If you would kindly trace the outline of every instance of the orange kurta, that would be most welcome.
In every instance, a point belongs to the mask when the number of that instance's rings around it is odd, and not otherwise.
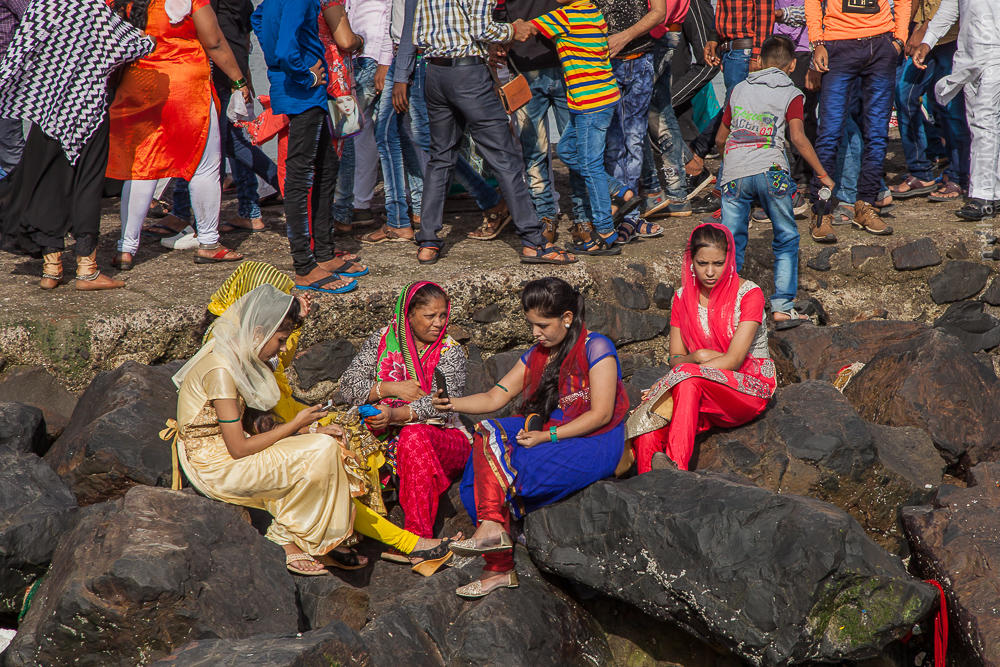
[[[213,99],[218,110],[219,103],[212,87],[209,60],[198,38],[193,19],[190,15],[177,25],[171,25],[164,8],[164,0],[152,0],[149,5],[146,32],[157,39],[156,49],[152,54],[127,66],[110,110],[110,149],[107,177],[120,180],[147,180],[174,177],[190,180],[198,166],[208,137],[210,104]],[[192,13],[209,5],[209,0],[192,0]]]

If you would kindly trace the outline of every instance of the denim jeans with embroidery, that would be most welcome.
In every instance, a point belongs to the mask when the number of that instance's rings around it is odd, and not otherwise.
[[[783,312],[791,309],[797,291],[799,246],[800,237],[793,210],[792,198],[797,189],[795,182],[786,170],[771,170],[759,174],[730,181],[722,186],[722,222],[732,232],[736,247],[736,262],[737,272],[742,269],[747,241],[752,202],[758,201],[770,219],[773,232],[772,249],[774,253],[774,276],[775,292],[771,298],[772,312]]]
[[[649,109],[653,86],[653,54],[646,53],[636,58],[628,59],[612,58],[612,68],[621,92],[621,99],[608,130],[605,157],[605,169],[618,181],[637,193],[642,172],[643,156],[643,144],[648,129]],[[632,223],[639,218],[639,209],[635,209],[625,218]]]
[[[684,172],[684,143],[679,124],[673,109],[670,83],[671,77],[670,69],[674,51],[680,43],[681,32],[667,32],[655,42],[653,54],[654,77],[652,99],[649,107],[648,134],[643,144],[644,154],[641,183],[645,193],[659,193],[662,189],[657,174],[653,146],[663,161],[662,174],[667,198],[674,200],[684,200],[686,195]]]

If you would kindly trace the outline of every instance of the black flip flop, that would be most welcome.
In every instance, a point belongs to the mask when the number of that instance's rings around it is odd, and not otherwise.
[[[544,248],[540,246],[535,246],[528,248],[535,252],[534,256],[521,254],[520,259],[520,263],[531,264],[542,264],[565,265],[576,263],[579,259],[549,259],[544,256],[555,253],[558,256],[567,256],[569,253],[562,249],[555,246],[548,248]]]
[[[616,226],[624,220],[627,215],[637,208],[641,203],[642,198],[634,194],[632,198],[626,201],[616,196],[613,202],[618,207],[612,216],[612,221]]]
[[[322,563],[325,565],[348,571],[361,569],[367,566],[367,563],[361,564],[358,554],[354,549],[350,549],[348,553],[339,552],[334,549],[326,553]]]

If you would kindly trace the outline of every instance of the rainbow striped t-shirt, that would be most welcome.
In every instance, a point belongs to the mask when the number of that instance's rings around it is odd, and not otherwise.
[[[566,84],[569,110],[574,113],[587,113],[605,109],[619,102],[620,94],[609,60],[607,24],[602,13],[592,2],[582,0],[546,14],[529,22],[543,35],[554,40],[563,69]]]

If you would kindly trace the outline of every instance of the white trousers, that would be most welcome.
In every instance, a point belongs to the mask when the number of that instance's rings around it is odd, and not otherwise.
[[[198,166],[189,184],[192,208],[196,222],[198,240],[201,245],[214,245],[220,240],[218,231],[221,202],[220,168],[222,155],[218,116],[213,100],[210,107],[208,138]],[[117,248],[119,252],[135,254],[139,246],[142,227],[156,191],[158,180],[127,180],[123,187],[121,203],[122,236]]]
[[[378,167],[380,159],[374,136],[374,121],[372,117],[373,108],[377,103],[372,103],[366,111],[365,126],[362,132],[354,138],[355,152],[354,209],[370,209],[378,177]]]
[[[971,137],[970,183],[969,197],[990,201],[1000,200],[1000,66],[984,67],[978,85],[965,84],[965,92],[968,121]]]

